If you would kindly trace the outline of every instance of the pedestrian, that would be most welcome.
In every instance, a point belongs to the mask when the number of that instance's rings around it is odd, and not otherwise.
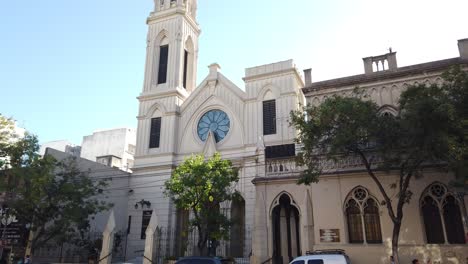
[[[390,257],[390,264],[394,264],[394,258],[392,254]]]
[[[15,262],[17,264],[23,264],[23,259],[20,257],[16,257]]]
[[[419,264],[420,263],[418,259],[413,259],[412,262],[412,264]],[[432,264],[431,259],[428,259],[426,263],[427,264]]]
[[[31,262],[30,255],[26,255],[26,257],[24,261],[24,264],[31,264]]]

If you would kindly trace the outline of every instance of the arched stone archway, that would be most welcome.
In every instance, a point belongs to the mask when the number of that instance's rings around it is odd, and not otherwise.
[[[297,256],[301,255],[300,242],[300,219],[299,212],[294,203],[289,195],[282,193],[279,197],[272,211],[272,220],[273,254],[273,264],[283,264],[288,263]]]

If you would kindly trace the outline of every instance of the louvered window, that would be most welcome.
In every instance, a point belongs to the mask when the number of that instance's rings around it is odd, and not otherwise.
[[[158,84],[166,83],[167,78],[168,58],[168,45],[166,45],[160,47],[159,65],[158,70]]]
[[[276,134],[276,109],[275,100],[269,100],[267,101],[263,101],[263,134],[265,135]]]
[[[152,118],[151,121],[150,140],[149,144],[149,148],[159,148],[160,144],[160,140],[161,122],[161,117],[156,117],[158,118]]]
[[[265,156],[267,159],[274,158],[282,158],[291,157],[295,156],[295,144],[283,144],[285,145],[266,146],[265,151]]]
[[[188,59],[188,52],[186,49],[184,52],[184,63],[183,80],[183,86],[186,90],[187,86],[187,75]]]

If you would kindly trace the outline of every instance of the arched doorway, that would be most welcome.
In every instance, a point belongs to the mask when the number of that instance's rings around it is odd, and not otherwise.
[[[233,257],[240,258],[244,257],[244,252],[245,230],[245,201],[240,194],[234,196],[231,206],[231,219],[233,223],[231,227],[230,234],[230,255]]]
[[[282,194],[275,202],[276,206],[273,208],[272,215],[273,251],[273,264],[283,264],[288,263],[295,257],[301,255],[300,244],[300,235],[299,212],[294,202],[288,194]]]
[[[177,209],[176,216],[176,222],[175,239],[174,256],[179,257],[184,257],[187,250],[188,245],[189,225],[189,211],[184,209]]]

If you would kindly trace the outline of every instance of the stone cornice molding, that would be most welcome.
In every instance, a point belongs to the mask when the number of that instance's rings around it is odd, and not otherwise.
[[[180,88],[175,89],[177,90],[170,90],[159,92],[147,92],[140,94],[137,98],[140,102],[162,98],[166,98],[170,96],[175,96],[182,100],[184,100],[188,97],[188,93]]]
[[[170,9],[162,11],[154,12],[151,13],[146,22],[149,25],[155,23],[159,20],[163,20],[175,15],[180,15],[185,18],[188,22],[193,28],[198,35],[202,32],[197,22],[195,22],[193,18],[191,16],[187,15],[187,11],[185,9],[181,8],[173,8],[175,9]]]

